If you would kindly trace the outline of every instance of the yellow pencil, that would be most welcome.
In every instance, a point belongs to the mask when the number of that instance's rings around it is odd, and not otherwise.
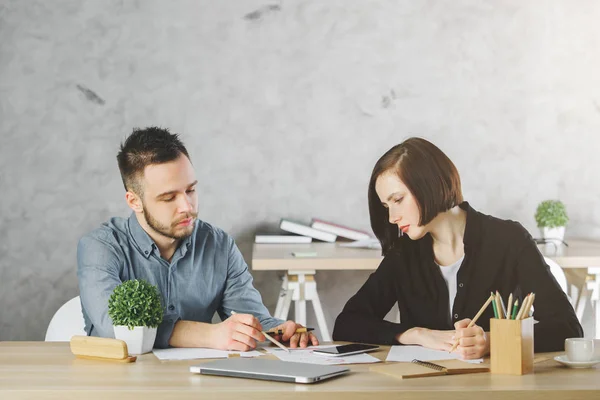
[[[521,305],[521,307],[517,315],[516,320],[518,320],[522,319],[523,314],[524,314],[527,304],[529,300],[530,294],[528,294],[523,301]]]
[[[489,305],[492,301],[494,299],[494,295],[490,295],[490,296],[475,316],[468,325],[467,328],[469,328],[473,327],[478,319]],[[456,341],[449,352],[453,352],[459,344],[459,340],[456,340]]]
[[[528,294],[524,300],[519,313],[517,317],[518,317],[519,320],[523,319],[524,314],[530,299],[530,295],[532,294]]]
[[[290,352],[288,348],[287,348],[282,344],[273,338],[264,331],[261,331],[261,332],[265,337],[267,339],[276,345],[280,348],[284,350],[289,353]],[[231,311],[231,314],[234,315],[237,313],[235,311]]]
[[[504,318],[503,309],[501,303],[500,296],[498,291],[496,291],[495,300],[498,312],[498,319],[502,319]]]
[[[511,319],[511,314],[513,299],[513,295],[511,292],[509,296],[506,312],[507,312],[507,319]]]
[[[527,307],[523,315],[522,314],[522,319],[528,318],[534,301],[535,299],[535,293],[531,293]]]
[[[526,304],[527,303],[529,294],[528,293],[521,303],[519,310],[515,319],[517,320],[521,319],[521,317],[524,311],[524,307]]]

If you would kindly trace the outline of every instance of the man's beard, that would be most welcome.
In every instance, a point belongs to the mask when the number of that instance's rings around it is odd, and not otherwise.
[[[175,229],[177,225],[182,221],[189,218],[193,218],[195,220],[197,216],[197,213],[189,213],[180,219],[170,226],[164,225],[152,216],[143,204],[143,209],[146,221],[151,228],[158,233],[166,237],[177,240],[183,239],[190,236],[193,232],[194,224],[190,225],[187,229],[180,233],[175,233]]]

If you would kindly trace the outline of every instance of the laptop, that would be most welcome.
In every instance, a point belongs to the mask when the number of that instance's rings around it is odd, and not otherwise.
[[[264,359],[250,358],[230,358],[194,365],[190,367],[190,372],[208,375],[248,378],[296,383],[312,383],[324,380],[350,372],[347,367],[320,365]]]

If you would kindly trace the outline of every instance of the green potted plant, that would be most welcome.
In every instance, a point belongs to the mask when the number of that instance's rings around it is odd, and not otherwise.
[[[535,218],[537,225],[540,229],[543,238],[548,239],[557,239],[562,241],[564,237],[565,229],[569,219],[564,204],[558,200],[546,200],[541,202],[538,206],[535,214]]]
[[[112,321],[115,337],[126,342],[129,354],[143,354],[152,350],[156,336],[157,329],[163,318],[163,308],[161,304],[161,296],[157,287],[143,280],[129,280],[123,282],[115,288],[108,301],[108,314]]]

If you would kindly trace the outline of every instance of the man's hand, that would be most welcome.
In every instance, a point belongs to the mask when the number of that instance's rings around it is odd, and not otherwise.
[[[247,351],[255,349],[257,340],[261,342],[266,340],[262,332],[262,326],[257,318],[250,314],[235,314],[218,324],[212,325],[210,338],[211,348],[224,350]]]
[[[464,359],[476,359],[481,358],[488,354],[490,350],[490,346],[489,337],[480,326],[476,325],[470,328],[466,328],[471,321],[470,319],[464,319],[455,323],[455,340],[459,340],[459,345],[454,352],[458,354]]]
[[[296,330],[300,328],[304,328],[302,325],[298,324],[290,320],[272,329],[277,330],[281,329],[284,333],[281,335],[274,335],[273,338],[281,342],[285,342],[289,341],[289,348],[295,348],[299,347],[304,348],[310,344],[315,346],[319,344],[318,340],[315,335],[310,332],[296,333]]]

